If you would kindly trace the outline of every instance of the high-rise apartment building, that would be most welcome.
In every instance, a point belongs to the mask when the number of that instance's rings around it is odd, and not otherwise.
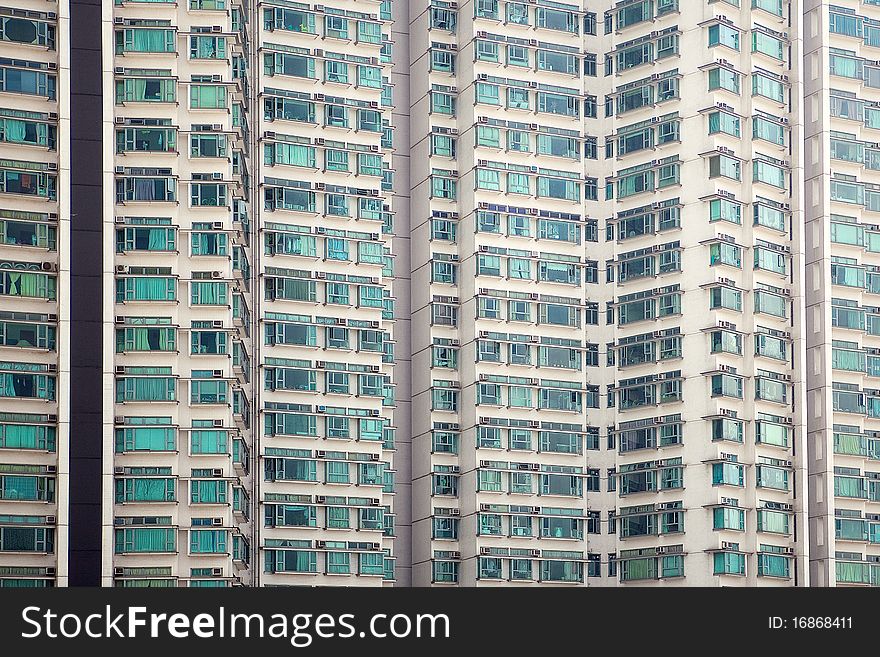
[[[807,389],[809,476],[810,583],[816,585],[877,585],[880,581],[880,556],[877,552],[880,490],[877,420],[880,415],[880,394],[877,383],[878,334],[878,278],[880,227],[874,214],[880,209],[880,192],[877,163],[880,119],[880,7],[877,2],[840,1],[832,4],[809,2],[804,7],[804,153],[805,281],[806,321],[802,329],[807,351],[805,379]]]
[[[880,583],[880,341],[880,220],[880,137],[880,1],[762,0],[466,0],[326,0],[320,4],[282,0],[13,0],[0,19],[0,586],[500,586],[824,586]]]

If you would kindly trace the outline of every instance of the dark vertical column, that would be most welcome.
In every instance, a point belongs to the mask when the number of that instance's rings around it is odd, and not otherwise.
[[[69,582],[71,586],[97,586],[101,585],[102,537],[103,372],[102,317],[105,291],[102,284],[103,231],[102,58],[101,0],[71,0],[70,46],[71,250],[70,258],[71,274],[71,371],[69,535]]]

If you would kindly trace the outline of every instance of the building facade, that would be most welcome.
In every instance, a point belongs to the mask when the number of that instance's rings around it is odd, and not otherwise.
[[[875,377],[880,350],[875,293],[880,152],[870,132],[880,126],[879,3],[867,0],[559,1],[224,0],[150,1],[17,0],[0,15],[0,586],[741,586],[870,585],[880,583],[880,480]]]

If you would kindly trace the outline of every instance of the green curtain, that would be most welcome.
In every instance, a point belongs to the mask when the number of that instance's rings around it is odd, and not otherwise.
[[[837,560],[835,564],[836,570],[836,581],[844,583],[870,583],[870,574],[868,564],[843,562]]]
[[[166,479],[153,479],[141,478],[131,480],[131,499],[138,501],[167,501],[169,498]]]
[[[0,445],[9,448],[33,448],[38,447],[38,442],[37,437],[38,431],[42,427],[23,425],[14,425],[8,424],[3,426],[2,440],[0,440]],[[1,393],[0,396],[6,396]]]
[[[14,385],[14,375],[10,373],[2,373],[0,376],[0,397],[15,397],[16,393]]]
[[[651,558],[645,559],[634,559],[623,562],[622,566],[626,580],[633,580],[654,579],[656,576],[656,559]]]
[[[191,433],[191,444],[193,453],[206,454],[210,453],[212,454],[223,453],[227,451],[227,431],[201,430],[193,430]]]
[[[161,552],[173,550],[174,546],[174,530],[165,528],[149,529],[138,529],[126,530],[131,533],[131,537],[135,552]]]
[[[141,401],[165,401],[174,399],[169,387],[169,383],[172,379],[156,377],[140,377],[129,380],[134,382],[134,399]]]
[[[134,29],[130,31],[132,47],[133,50],[139,52],[164,52],[167,50],[166,45],[166,30],[144,29]]]
[[[225,108],[227,104],[226,101],[226,88],[218,85],[192,85],[191,90],[191,108]]]
[[[834,74],[840,76],[853,78],[858,77],[858,63],[855,59],[847,57],[831,54],[831,69]]]
[[[150,351],[149,333],[149,329],[145,328],[135,328],[133,331],[134,345],[134,349],[140,351]]]
[[[274,155],[276,163],[311,168],[315,167],[315,148],[296,144],[280,143],[275,143],[275,151]]]
[[[163,228],[150,228],[148,234],[148,249],[152,251],[157,251],[166,250],[167,246],[167,229]]]
[[[37,477],[19,476],[7,475],[2,478],[2,489],[0,489],[0,498],[11,500],[36,500],[40,499]]]
[[[128,281],[132,281],[133,289],[133,300],[169,300],[175,298],[169,292],[169,279],[165,278],[151,277],[140,277],[128,279]]]
[[[6,141],[20,143],[25,141],[26,131],[26,123],[23,121],[12,119],[6,119],[4,123],[4,130]]]
[[[302,552],[298,551],[294,553],[295,555],[295,570],[298,572],[314,572],[316,568],[316,554],[311,552]]]

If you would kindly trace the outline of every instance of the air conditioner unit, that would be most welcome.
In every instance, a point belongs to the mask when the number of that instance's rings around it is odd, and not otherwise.
[[[317,450],[315,453],[316,458],[325,458],[326,456],[326,451],[321,450]]]
[[[530,552],[530,556],[532,556],[536,557],[541,556],[541,550],[539,549],[531,549]]]
[[[456,508],[450,508],[449,511],[450,515],[456,516],[460,515],[460,509]]]
[[[115,369],[115,373],[118,374],[125,374],[125,367],[123,366],[116,366]]]
[[[223,518],[216,518],[216,517],[211,519],[212,521],[212,525],[215,526],[220,526],[224,525]]]
[[[223,321],[221,320],[212,320],[211,324],[213,328],[222,328],[223,326]]]
[[[491,548],[487,547],[481,547],[480,550],[480,554],[491,554]]]
[[[212,576],[219,577],[223,576],[223,569],[218,567],[219,568],[212,568]]]
[[[215,33],[219,33],[223,31],[221,26],[212,26],[211,29],[211,31]]]
[[[53,525],[51,524],[56,524],[57,520],[56,516],[52,515],[49,515],[45,517],[45,523],[48,524]]]
[[[126,266],[124,265],[116,265],[115,270],[116,274],[122,274],[126,273]]]
[[[55,414],[48,414],[47,417],[47,421],[51,423],[52,422],[57,422],[59,417]]]
[[[320,495],[315,497],[315,500],[317,504],[322,504],[326,502],[326,497],[324,496],[320,496]]]
[[[223,475],[223,469],[221,468],[213,468],[211,471],[211,475],[214,477],[222,477]]]
[[[214,419],[213,422],[213,426],[216,427],[223,427],[224,423],[225,422],[221,419]]]
[[[223,376],[223,371],[221,370],[213,370],[211,375],[215,378],[222,378]]]
[[[115,466],[114,469],[114,474],[120,475],[125,473],[125,468],[121,466]]]
[[[124,568],[120,567],[114,567],[114,575],[116,576],[120,576],[124,575]]]
[[[326,361],[316,361],[315,364],[315,368],[318,369],[322,369],[326,367]]]
[[[119,25],[123,25],[124,23],[124,18],[122,17],[114,17],[114,24]]]

